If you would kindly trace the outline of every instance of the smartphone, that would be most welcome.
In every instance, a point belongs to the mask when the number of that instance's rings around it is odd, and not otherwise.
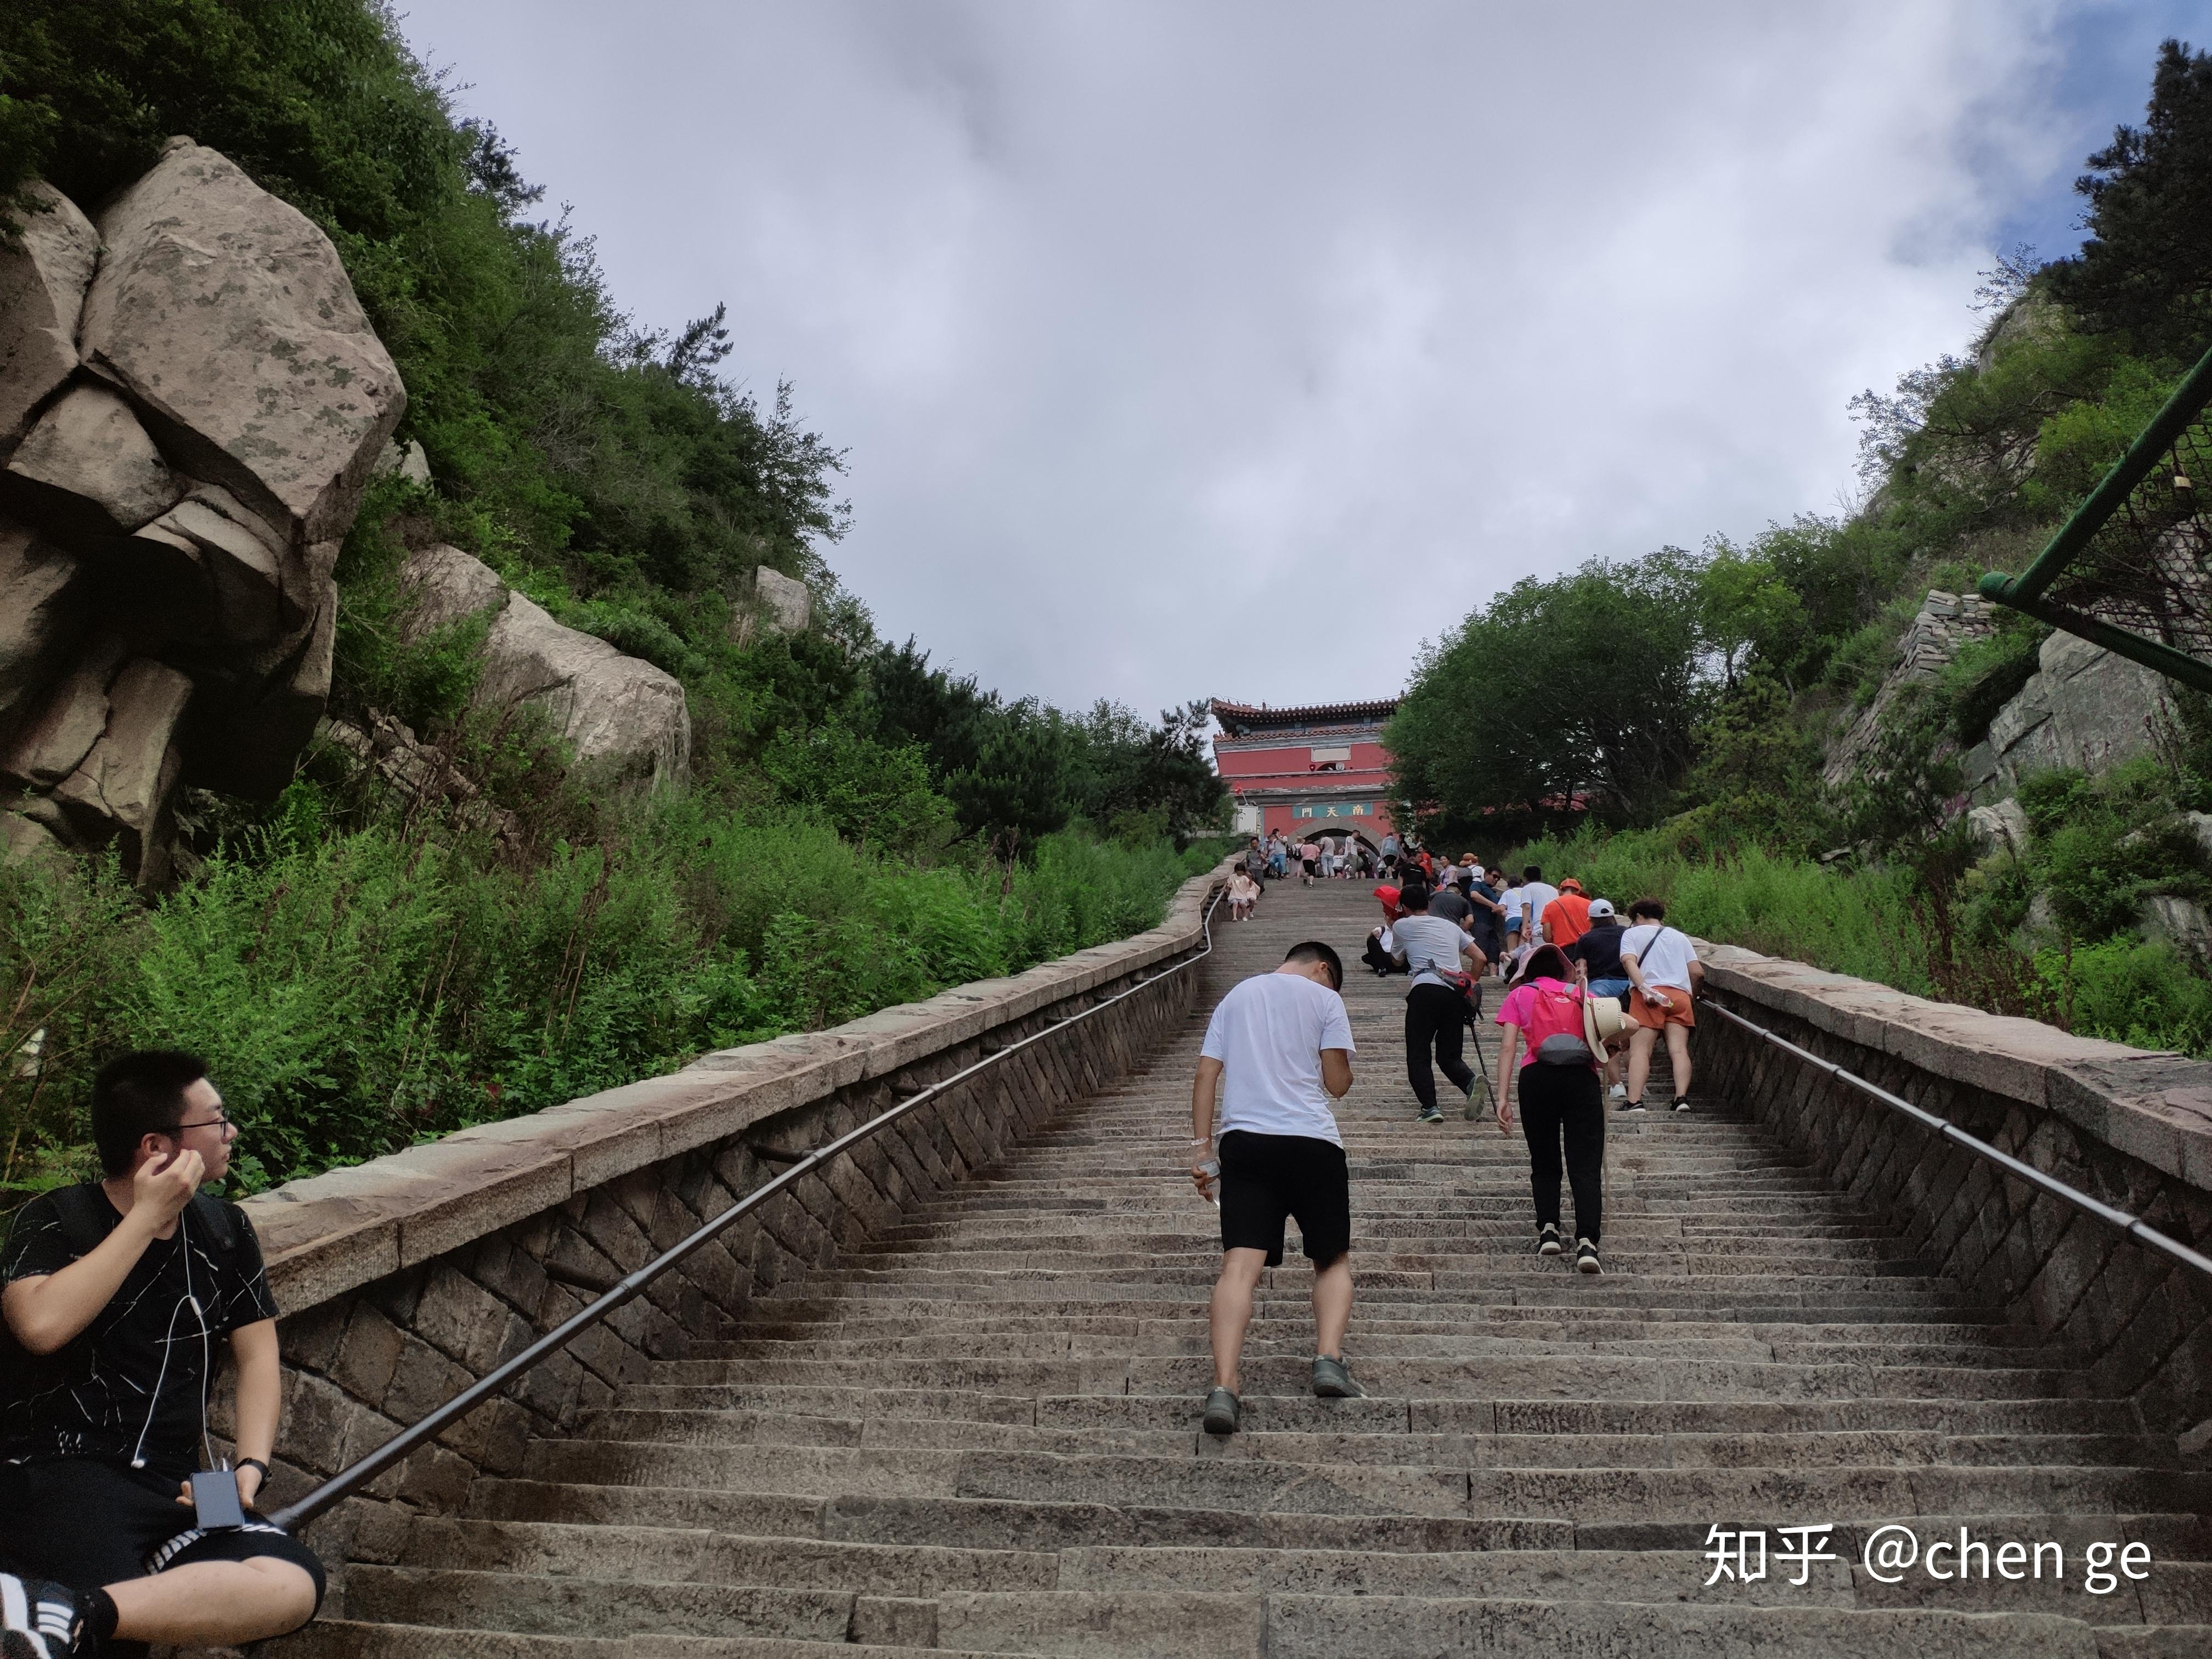
[[[246,1523],[235,1472],[228,1469],[196,1472],[190,1477],[198,1528],[203,1531],[241,1528]]]

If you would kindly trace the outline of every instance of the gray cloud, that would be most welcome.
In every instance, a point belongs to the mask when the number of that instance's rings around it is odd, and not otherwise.
[[[883,628],[1004,689],[1074,706],[1108,695],[1148,710],[1194,694],[1280,702],[1397,690],[1418,643],[1514,579],[1831,507],[1853,478],[1846,397],[1964,340],[1975,272],[2018,204],[2079,161],[2079,134],[2045,118],[2059,78],[2060,0],[1675,5],[846,3],[606,6],[559,0],[417,0],[404,22],[416,47],[471,83],[463,106],[495,119],[553,198],[573,203],[622,301],[664,325],[730,301],[739,371],[762,389],[791,377],[808,420],[851,452],[854,532],[830,557]]]

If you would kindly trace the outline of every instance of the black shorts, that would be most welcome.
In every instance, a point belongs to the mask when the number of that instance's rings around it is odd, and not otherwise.
[[[298,1565],[313,1577],[319,1607],[326,1586],[322,1565],[308,1547],[250,1512],[246,1528],[197,1534],[191,1509],[177,1502],[181,1480],[99,1459],[73,1458],[0,1466],[0,1567],[76,1589],[104,1586],[191,1563],[272,1558]]]
[[[1279,1267],[1283,1260],[1285,1218],[1295,1216],[1300,1226],[1304,1254],[1318,1269],[1328,1267],[1348,1253],[1351,1231],[1347,1163],[1341,1146],[1312,1137],[1265,1135],[1236,1129],[1222,1135],[1219,1142],[1221,1232],[1224,1249],[1255,1249],[1267,1251],[1267,1266]]]

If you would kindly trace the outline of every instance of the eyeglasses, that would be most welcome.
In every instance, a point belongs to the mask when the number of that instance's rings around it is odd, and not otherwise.
[[[168,1133],[173,1135],[188,1129],[204,1127],[220,1127],[227,1129],[234,1127],[226,1114],[218,1114],[215,1118],[179,1123]]]

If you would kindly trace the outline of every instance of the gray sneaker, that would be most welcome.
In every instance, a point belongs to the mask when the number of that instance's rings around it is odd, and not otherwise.
[[[1206,1434],[1225,1436],[1237,1431],[1241,1419],[1241,1404],[1237,1395],[1228,1388],[1217,1386],[1211,1390],[1206,1401],[1201,1425]]]
[[[1316,1357],[1312,1365],[1312,1385],[1314,1395],[1322,1398],[1364,1398],[1364,1391],[1352,1377],[1343,1359],[1323,1357]]]

